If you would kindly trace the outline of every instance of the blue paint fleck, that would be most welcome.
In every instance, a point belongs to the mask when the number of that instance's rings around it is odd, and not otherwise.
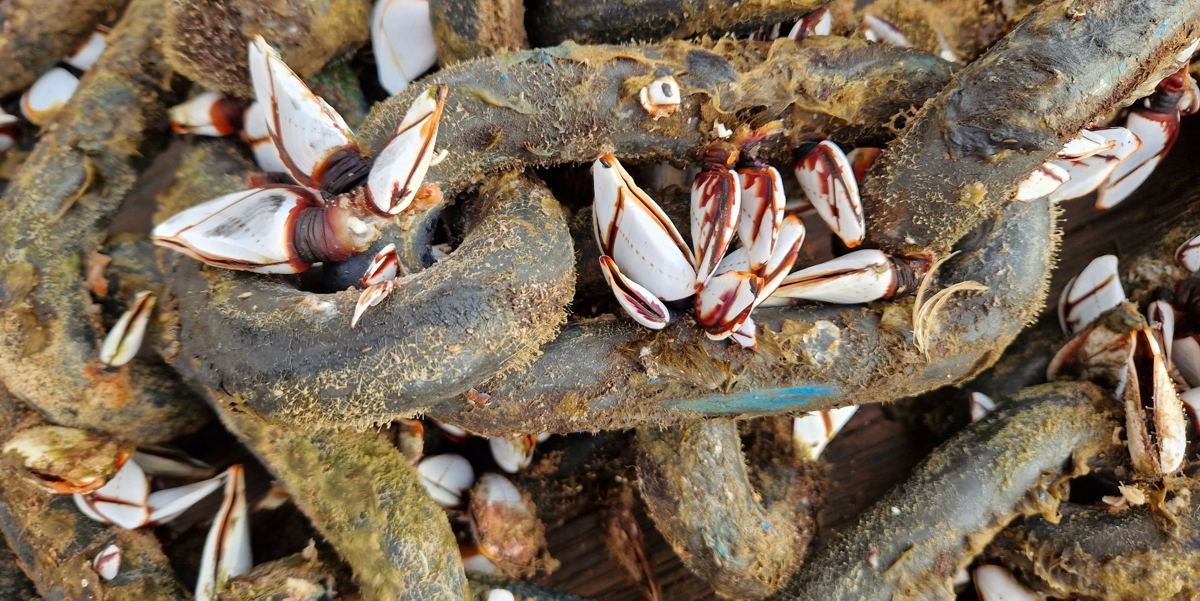
[[[506,82],[507,80],[506,76],[505,75],[501,75],[500,77],[500,81],[502,82]]]
[[[758,518],[762,526],[764,531],[769,532],[771,529],[771,524],[767,523],[760,518]]]
[[[775,412],[803,410],[820,400],[841,396],[841,392],[825,385],[814,384],[789,388],[773,389],[763,389],[733,394],[670,401],[664,404],[667,408],[677,408],[709,414],[737,414],[749,412]]]

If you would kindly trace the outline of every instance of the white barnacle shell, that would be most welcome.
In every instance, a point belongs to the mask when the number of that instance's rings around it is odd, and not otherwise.
[[[225,476],[225,493],[222,505],[207,535],[201,558],[201,563],[195,591],[195,601],[213,601],[230,579],[248,572],[253,566],[248,518],[249,514],[247,504],[243,470],[240,465],[232,465]]]
[[[1049,200],[1054,201],[1062,201],[1080,197],[1095,191],[1107,181],[1120,164],[1141,147],[1141,141],[1137,136],[1125,128],[1116,127],[1084,130],[1076,140],[1087,139],[1083,134],[1089,134],[1093,144],[1085,149],[1078,144],[1070,143],[1058,154],[1059,159],[1055,163],[1067,172],[1070,179],[1049,195]],[[1102,140],[1102,143],[1095,143],[1096,139]]]
[[[793,419],[793,437],[795,453],[798,459],[814,461],[818,458],[828,444],[846,424],[857,411],[858,406],[849,406],[830,410],[814,411]]]
[[[1183,243],[1176,251],[1175,255],[1180,264],[1190,271],[1195,272],[1200,270],[1200,236],[1196,236]]]
[[[639,93],[639,99],[642,106],[655,120],[668,116],[675,112],[681,102],[681,94],[678,82],[671,76],[664,76],[654,80],[641,89]]]
[[[438,58],[428,0],[377,0],[372,13],[371,36],[372,48],[376,61],[380,84],[390,94],[394,95],[404,90],[407,85],[436,64]]]
[[[64,58],[63,62],[81,71],[86,71],[99,59],[107,47],[106,38],[109,29],[105,27],[99,27],[91,33],[87,39],[70,55]]]
[[[1009,571],[1002,566],[986,564],[978,567],[974,572],[974,579],[977,595],[981,601],[1037,601],[1038,597],[1031,591],[1015,579]]]
[[[1045,197],[1053,193],[1070,180],[1071,175],[1054,161],[1047,161],[1034,170],[1028,177],[1019,184],[1015,193],[1014,200],[1024,202],[1028,202]]]
[[[358,146],[352,131],[339,114],[322,99],[311,92],[301,79],[285,64],[260,35],[250,42],[248,50],[249,69],[257,101],[263,106],[268,131],[290,175],[298,182],[310,188],[320,189],[328,167],[346,153],[358,154]]]
[[[422,484],[435,502],[445,507],[454,507],[461,504],[463,493],[472,486],[475,480],[475,474],[469,462],[458,454],[442,454],[427,457],[418,464],[417,468]]]
[[[121,528],[130,530],[140,528],[148,522],[150,513],[148,504],[149,490],[149,482],[143,471],[135,461],[129,459],[106,484],[93,492],[73,495],[77,507],[86,515],[98,521],[114,524]]]
[[[301,213],[307,209],[321,206],[321,201],[312,190],[291,186],[272,186],[231,193],[184,210],[158,225],[152,232],[152,238],[156,244],[184,253],[200,261],[225,268],[246,270],[262,273],[297,273],[310,265],[297,255],[294,242],[294,236]]]
[[[852,252],[823,263],[797,271],[784,278],[782,284],[771,297],[771,304],[779,305],[783,299],[799,299],[846,304],[864,303],[891,297],[899,287],[894,259],[881,251],[867,249]]]
[[[1105,255],[1092,260],[1085,269],[1065,286],[1059,300],[1058,313],[1062,329],[1069,334],[1077,334],[1101,314],[1125,301],[1126,296],[1121,285],[1118,273],[1118,261],[1115,255]]]
[[[490,438],[489,445],[492,455],[498,466],[506,472],[515,474],[520,470],[530,465],[536,445],[536,438],[531,435],[521,435],[521,436]]]
[[[1125,128],[1137,136],[1141,143],[1140,148],[1133,152],[1114,169],[1105,184],[1100,187],[1096,203],[1098,209],[1111,208],[1132,194],[1149,176],[1165,156],[1179,131],[1179,114],[1177,109],[1165,114],[1149,111],[1131,110],[1126,119]]]
[[[595,195],[593,203],[593,223],[598,243],[603,253],[611,258],[623,275],[663,301],[679,300],[695,295],[695,260],[690,249],[674,225],[662,210],[633,180],[614,157],[607,155],[597,160],[592,167]]]
[[[263,171],[271,173],[288,173],[288,169],[283,161],[275,144],[271,138],[263,105],[256,101],[251,104],[245,111],[242,118],[243,126],[241,137],[251,148],[257,164]]]
[[[20,106],[22,112],[29,121],[36,125],[43,125],[49,122],[53,117],[70,99],[79,85],[79,80],[72,73],[60,67],[56,67],[43,74],[22,96]]]
[[[93,568],[102,579],[110,581],[114,579],[119,572],[121,565],[121,548],[115,544],[111,544],[96,555],[93,561]]]
[[[391,216],[400,213],[412,202],[423,182],[434,155],[434,147],[442,113],[449,88],[443,84],[430,87],[415,99],[377,159],[368,176],[366,189],[371,208],[382,216]]]
[[[219,137],[229,135],[238,131],[242,124],[243,111],[239,103],[230,99],[218,92],[203,92],[181,104],[172,107],[169,111],[173,131],[177,133],[191,133],[199,135]]]
[[[127,363],[134,358],[141,346],[151,313],[155,304],[155,297],[150,291],[142,291],[137,294],[131,306],[117,321],[107,335],[102,345],[99,358],[105,364],[112,367],[118,367]]]
[[[853,248],[861,244],[865,234],[865,220],[857,182],[852,165],[840,147],[825,139],[795,165],[795,175],[805,194],[820,216],[848,247]]]

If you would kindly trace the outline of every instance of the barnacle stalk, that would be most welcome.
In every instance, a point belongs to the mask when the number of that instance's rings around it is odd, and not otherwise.
[[[0,375],[8,389],[56,423],[124,434],[139,441],[162,441],[202,426],[207,412],[188,387],[165,364],[137,359],[118,369],[110,369],[97,360],[101,337],[88,293],[80,280],[88,257],[101,242],[103,227],[113,218],[134,183],[141,158],[155,150],[155,140],[167,127],[166,110],[159,99],[171,77],[158,49],[164,12],[162,0],[135,0],[108,38],[109,50],[84,76],[79,88],[3,195],[0,225]]]
[[[169,256],[169,276],[178,294],[182,345],[195,359],[177,365],[187,375],[214,388],[230,376],[242,382],[234,387],[256,411],[325,424],[367,424],[416,411],[438,399],[463,392],[476,382],[533,359],[540,344],[552,338],[563,320],[574,282],[573,253],[561,208],[544,186],[519,173],[510,173],[481,188],[471,220],[475,225],[454,254],[426,271],[396,281],[397,290],[379,306],[364,314],[356,329],[348,328],[359,293],[353,290],[321,296],[291,288],[280,289],[278,282],[225,270],[206,270],[183,256]],[[214,299],[192,295],[188,290],[204,290],[215,283],[230,302],[208,306]],[[211,327],[218,322],[232,323],[250,319],[257,325],[239,333]],[[329,386],[342,390],[336,411],[327,407]],[[210,310],[224,315],[217,321],[208,320]],[[296,318],[307,323],[297,330]],[[236,301],[244,295],[251,304]]]
[[[1043,515],[1054,521],[1062,495],[1061,482],[1088,471],[1087,462],[1102,453],[1112,453],[1112,431],[1118,424],[1104,408],[1111,402],[1098,387],[1085,383],[1057,383],[1026,389],[995,411],[944,443],[903,482],[861,515],[857,522],[814,556],[775,599],[829,601],[891,599],[895,596],[929,599],[954,599],[953,576],[973,559],[999,530],[1018,515]]]

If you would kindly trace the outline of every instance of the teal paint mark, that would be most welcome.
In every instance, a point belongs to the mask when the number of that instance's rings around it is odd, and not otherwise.
[[[807,385],[792,388],[760,390],[741,393],[672,401],[664,404],[669,408],[683,409],[711,415],[729,414],[777,412],[803,410],[821,400],[842,395],[839,391],[823,385]]]

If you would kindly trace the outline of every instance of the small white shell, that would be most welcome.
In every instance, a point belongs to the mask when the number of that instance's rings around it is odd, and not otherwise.
[[[271,173],[288,173],[287,167],[283,162],[278,150],[270,137],[263,105],[254,101],[243,114],[243,129],[241,135],[242,139],[250,146],[257,164],[263,171]]]
[[[469,573],[472,572],[488,574],[495,574],[499,572],[498,568],[485,556],[473,547],[467,547],[460,545],[460,554],[462,558],[464,570]]]
[[[504,589],[492,589],[488,594],[486,601],[516,601],[513,593]]]
[[[377,66],[380,83],[388,93],[394,95],[404,90],[407,85],[436,64],[438,58],[428,0],[377,0],[372,13],[371,35],[372,47]]]
[[[1097,208],[1104,209],[1111,208],[1132,194],[1149,176],[1164,157],[1179,130],[1179,119],[1178,110],[1166,115],[1162,114],[1132,110],[1126,118],[1125,128],[1137,136],[1141,142],[1141,147],[1118,165],[1104,185],[1100,188],[1096,203]]]
[[[1126,296],[1121,285],[1118,270],[1118,261],[1115,255],[1106,255],[1093,259],[1083,271],[1065,286],[1059,300],[1058,311],[1061,326],[1066,333],[1073,335],[1081,331],[1102,313],[1126,300]]]
[[[181,211],[154,228],[152,238],[156,244],[176,250],[208,264],[227,268],[248,270],[260,273],[296,273],[309,267],[296,253],[293,236],[299,214],[309,208],[320,206],[320,201],[312,190],[294,186],[275,186],[247,190],[228,194]]]
[[[996,408],[996,404],[990,397],[983,393],[979,392],[970,392],[970,407],[971,421],[974,422],[981,419]]]
[[[57,112],[69,101],[79,84],[79,80],[72,73],[60,67],[56,67],[46,72],[21,96],[21,111],[30,122],[36,125],[43,125],[50,121]]]
[[[785,213],[786,197],[784,191],[784,183],[778,171],[773,167],[768,167],[764,170],[739,169],[741,186],[740,197],[740,213],[737,230],[743,248],[747,249],[748,257],[747,270],[761,274],[773,251]]]
[[[71,55],[65,58],[63,62],[81,71],[86,71],[96,62],[103,53],[107,46],[106,41],[107,28],[102,28],[92,32],[85,42],[78,47]]]
[[[869,13],[864,13],[861,27],[867,40],[871,42],[883,42],[893,46],[905,48],[910,47],[910,43],[896,25],[889,21]]]
[[[356,304],[354,313],[352,317],[351,328],[355,328],[357,323],[368,308],[378,305],[381,302],[393,291],[396,286],[396,280],[386,280],[379,283],[371,285],[363,290]]]
[[[366,189],[368,199],[376,212],[383,216],[396,215],[405,209],[414,199],[423,182],[432,161],[438,129],[449,87],[444,84],[439,86],[430,86],[425,93],[416,98],[378,156],[368,176]]]
[[[670,315],[667,306],[650,291],[636,282],[625,277],[612,259],[606,255],[602,255],[599,260],[601,271],[623,310],[640,325],[653,330],[661,330],[669,323]]]
[[[171,521],[196,503],[221,487],[228,476],[228,471],[213,478],[174,488],[157,491],[149,495],[147,502],[150,512],[148,521],[152,524],[161,524]]]
[[[974,572],[975,587],[980,601],[1037,601],[1037,597],[1032,592],[1017,581],[1005,568],[995,565],[981,565]]]
[[[529,466],[532,460],[536,442],[533,436],[526,435],[502,438],[490,438],[488,442],[493,457],[498,466],[506,472],[515,474],[521,469]]]
[[[243,467],[233,464],[225,474],[225,493],[222,505],[209,530],[202,553],[202,559],[195,591],[195,601],[213,601],[229,579],[247,573],[253,566]]]
[[[169,113],[173,131],[177,133],[191,133],[199,135],[218,137],[233,134],[238,130],[239,122],[244,114],[236,103],[231,101],[219,92],[204,92],[178,105],[172,106]]]
[[[435,422],[438,427],[454,442],[461,442],[471,435],[470,433],[463,429],[452,425],[439,422]]]
[[[675,112],[681,102],[680,89],[678,82],[671,76],[665,76],[654,80],[640,90],[639,99],[643,108],[656,120],[670,115]]]
[[[1200,343],[1193,335],[1176,339],[1172,343],[1172,358],[1174,366],[1190,387],[1200,387]]]
[[[99,576],[105,580],[111,581],[118,575],[121,565],[121,548],[115,544],[111,544],[96,555],[93,561],[93,568]]]
[[[473,494],[476,499],[491,504],[497,503],[519,508],[524,508],[520,492],[513,483],[503,476],[495,473],[484,473],[479,479]]]
[[[381,283],[396,278],[399,272],[399,262],[395,244],[390,242],[376,254],[361,280],[364,286],[368,286]]]
[[[670,301],[686,298],[695,294],[695,260],[690,249],[670,219],[654,201],[637,185],[615,157],[607,155],[593,163],[592,172],[594,184],[593,221],[595,234],[602,253],[611,257],[625,277],[643,287],[661,300]]]
[[[864,214],[857,182],[852,165],[842,149],[831,141],[826,140],[819,143],[813,151],[795,164],[795,175],[809,201],[833,232],[839,236],[848,247],[853,248],[861,244],[865,234]]]
[[[1057,160],[1056,164],[1066,170],[1071,179],[1061,186],[1050,195],[1050,201],[1062,201],[1080,197],[1095,191],[1106,182],[1119,165],[1141,147],[1141,142],[1136,135],[1124,128],[1103,128],[1092,131],[1085,130],[1091,137],[1103,140],[1112,148],[1101,148],[1092,155],[1080,158]],[[1063,151],[1058,154],[1062,155],[1069,150],[1065,146]]]
[[[0,153],[6,151],[15,145],[17,135],[14,126],[20,120],[14,115],[10,115],[0,107]]]
[[[458,454],[444,454],[427,457],[416,466],[423,485],[435,502],[445,507],[455,507],[462,503],[462,494],[471,487],[475,479],[475,474],[469,462]]]
[[[1028,202],[1048,196],[1070,180],[1071,175],[1054,161],[1047,161],[1034,170],[1027,178],[1020,183],[1014,197],[1015,201]]]
[[[87,506],[86,510],[80,507],[83,512],[97,521],[114,524],[121,528],[130,530],[139,528],[146,524],[149,518],[148,498],[149,494],[149,483],[140,466],[134,460],[128,460],[114,476],[102,487],[91,493],[73,495],[77,506]]]
[[[102,345],[99,357],[102,362],[111,367],[118,367],[126,364],[135,357],[142,344],[144,336],[156,299],[150,291],[142,291],[137,294],[130,307],[117,321],[107,335]]]
[[[866,249],[849,253],[826,262],[794,272],[784,279],[782,284],[772,296],[772,301],[787,299],[802,299],[843,304],[865,303],[888,297],[896,289],[896,275],[889,256],[878,250]]]
[[[846,424],[857,410],[858,406],[849,406],[825,411],[814,411],[794,419],[793,428],[793,435],[795,452],[798,459],[813,461],[817,459],[828,444]]]
[[[249,43],[248,53],[249,69],[256,98],[265,111],[267,128],[276,144],[289,173],[298,183],[313,188],[320,188],[316,179],[328,159],[343,150],[358,152],[357,143],[351,130],[340,115],[322,99],[314,94],[304,83],[280,58],[260,35]]]
[[[1191,416],[1197,430],[1200,431],[1200,388],[1191,388],[1180,395],[1180,399]]]
[[[1200,271],[1200,235],[1183,243],[1176,251],[1176,259],[1187,269],[1193,272]]]

